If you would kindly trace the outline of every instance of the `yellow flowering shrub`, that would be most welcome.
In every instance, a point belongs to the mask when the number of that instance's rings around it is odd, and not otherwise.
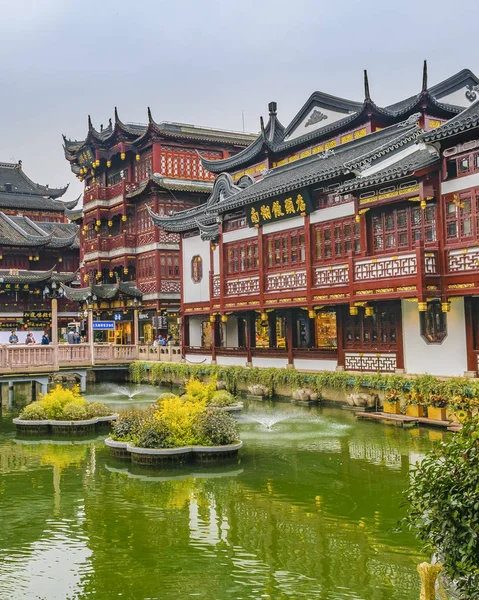
[[[169,430],[174,441],[175,445],[188,445],[192,443],[192,428],[195,417],[206,409],[206,400],[184,401],[177,397],[164,400],[160,407],[154,414],[155,419],[165,425]]]
[[[210,402],[213,396],[216,392],[217,375],[215,375],[210,378],[210,381],[206,384],[194,378],[191,378],[186,385],[186,395],[191,396],[199,401],[203,401]]]

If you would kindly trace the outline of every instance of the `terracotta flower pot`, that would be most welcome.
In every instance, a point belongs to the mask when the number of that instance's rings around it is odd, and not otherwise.
[[[446,408],[440,408],[429,406],[428,409],[428,418],[432,420],[442,421],[446,421],[447,420],[446,413]]]
[[[383,410],[385,413],[396,414],[400,414],[400,403],[398,402],[389,402],[385,400],[384,401],[383,406]]]
[[[406,414],[407,416],[420,418],[425,416],[424,406],[423,405],[415,404],[411,404],[413,405],[408,405],[406,408]]]

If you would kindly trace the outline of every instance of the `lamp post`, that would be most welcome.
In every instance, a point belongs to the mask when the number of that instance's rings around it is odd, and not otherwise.
[[[58,342],[58,299],[63,297],[64,293],[63,289],[59,287],[55,281],[51,281],[51,287],[45,286],[43,293],[44,299],[48,298],[51,299],[52,324],[51,341],[54,346],[57,346]]]

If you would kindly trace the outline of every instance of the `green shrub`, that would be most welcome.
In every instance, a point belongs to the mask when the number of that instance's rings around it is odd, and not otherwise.
[[[47,418],[46,412],[40,401],[36,401],[26,406],[22,411],[19,416],[20,419],[27,420],[46,420]]]
[[[87,412],[85,402],[73,401],[67,404],[63,409],[61,417],[62,420],[87,420]]]
[[[144,411],[132,410],[127,410],[129,411],[122,412],[112,426],[111,438],[117,441],[130,441],[135,433],[142,419],[144,419],[146,414]]]
[[[197,416],[193,428],[194,436],[198,445],[212,446],[217,445],[228,445],[239,439],[238,426],[233,417],[228,413],[217,408],[209,407]]]
[[[195,402],[195,397],[189,394],[186,393],[180,396],[180,400],[183,402]]]
[[[214,406],[221,407],[225,407],[235,405],[236,401],[235,397],[229,392],[225,390],[221,390],[214,393],[211,399],[208,404]]]
[[[86,410],[88,418],[107,416],[112,415],[112,410],[105,405],[104,403],[100,402],[93,402],[91,403],[87,403]]]
[[[145,448],[169,448],[175,446],[175,442],[172,436],[172,434],[166,423],[151,416],[149,416],[138,425],[134,438],[135,445]]]

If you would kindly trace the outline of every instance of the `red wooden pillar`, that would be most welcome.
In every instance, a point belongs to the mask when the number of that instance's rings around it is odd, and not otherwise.
[[[252,363],[252,351],[253,343],[252,345],[253,337],[252,323],[254,323],[255,313],[253,312],[247,312],[245,319],[245,336],[247,355],[247,362],[250,366]]]
[[[306,278],[307,309],[312,309],[312,302],[313,294],[312,290],[313,286],[313,275],[312,264],[313,250],[311,242],[311,234],[310,217],[308,214],[304,219],[305,254]]]
[[[184,314],[182,321],[181,337],[182,351],[182,356],[184,359],[185,353],[185,348],[190,345],[190,333],[189,329],[190,327],[190,317],[185,315]],[[158,319],[158,312],[157,317]]]
[[[154,143],[152,153],[152,173],[161,173],[161,144],[159,143]]]
[[[402,314],[402,307],[401,300],[394,303],[396,315],[395,314],[396,326],[396,370],[404,370],[404,348],[403,337]]]
[[[212,329],[212,337],[211,335],[212,341],[211,349],[212,357],[212,362],[216,363],[216,355],[217,339],[218,333],[217,329],[218,325],[216,315],[213,322],[210,316],[210,320]]]
[[[464,297],[465,313],[466,343],[467,369],[469,371],[477,374],[478,366],[477,356],[474,347],[474,331],[473,308],[473,298],[469,297]]]
[[[264,263],[266,258],[265,255],[263,235],[263,231],[261,227],[258,230],[258,255],[259,289],[260,308],[263,312],[264,308],[264,273],[265,267]]]

